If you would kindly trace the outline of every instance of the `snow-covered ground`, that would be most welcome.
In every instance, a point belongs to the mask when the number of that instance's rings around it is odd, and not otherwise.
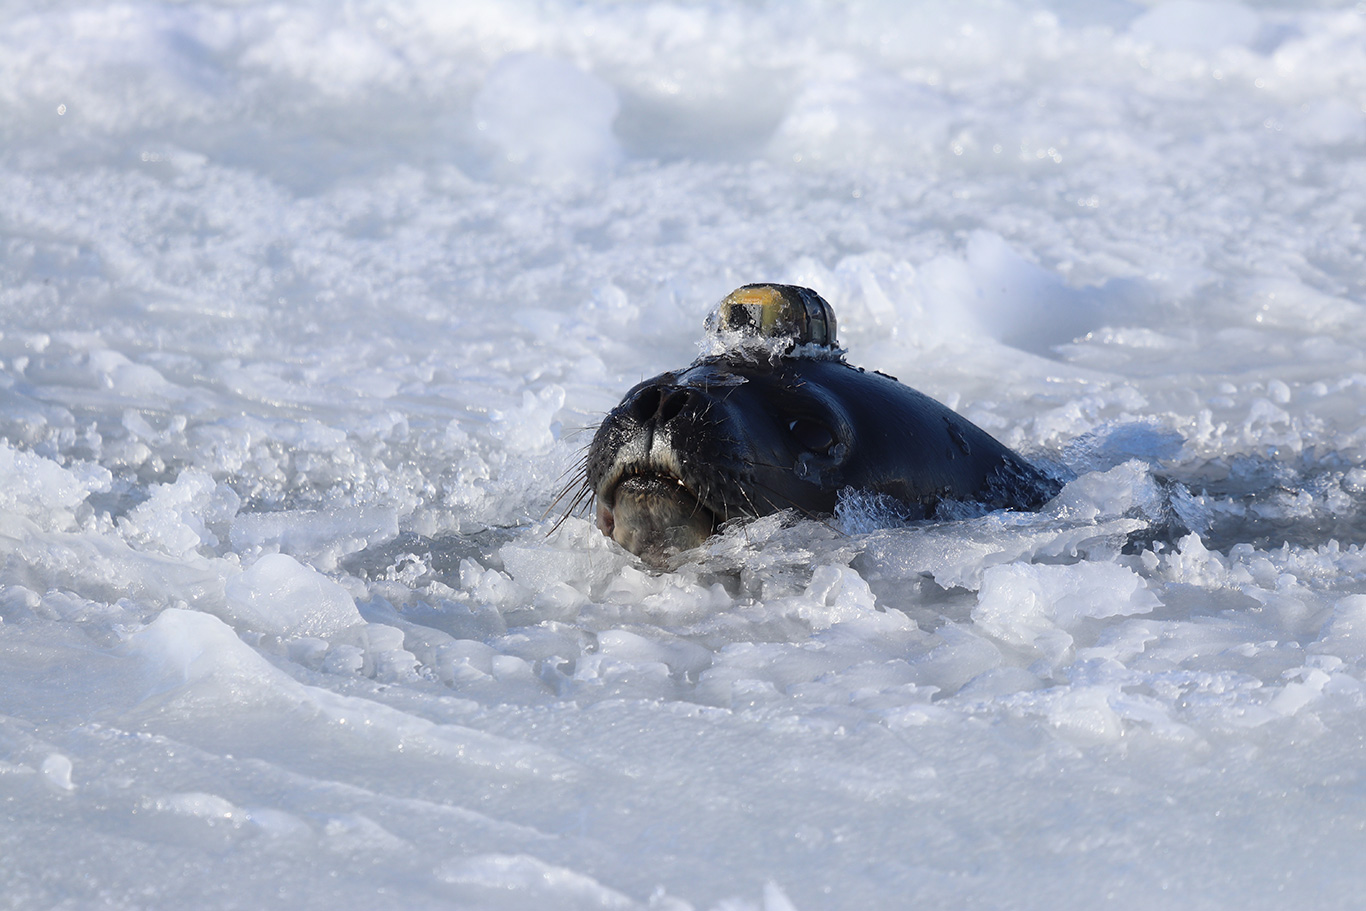
[[[20,2],[0,5],[0,900],[4,908],[962,909],[1355,909],[1366,892],[1366,145],[1366,14],[1350,4],[1172,2],[486,2]],[[694,358],[707,308],[736,285],[763,280],[809,284],[834,304],[851,361],[899,376],[1073,481],[1044,512],[886,529],[852,504],[833,524],[765,519],[714,539],[706,556],[672,574],[653,573],[607,542],[584,516],[544,516],[599,417],[636,381]]]

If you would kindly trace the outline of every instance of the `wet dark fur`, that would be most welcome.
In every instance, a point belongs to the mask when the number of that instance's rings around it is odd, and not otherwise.
[[[886,494],[904,504],[910,517],[932,517],[942,503],[970,501],[992,508],[1036,509],[1058,492],[1058,484],[982,430],[943,405],[885,375],[853,367],[836,358],[768,358],[736,354],[701,359],[685,370],[661,374],[634,387],[602,422],[588,450],[580,499],[589,492],[596,498],[599,528],[653,563],[669,551],[696,545],[724,521],[791,508],[809,516],[830,515],[845,488]],[[618,528],[618,513],[629,513],[632,522],[648,526],[631,532]]]

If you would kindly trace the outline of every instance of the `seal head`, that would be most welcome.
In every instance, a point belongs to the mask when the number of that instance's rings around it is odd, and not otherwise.
[[[632,388],[600,425],[588,450],[586,473],[600,531],[653,565],[664,566],[676,552],[696,547],[728,520],[793,509],[808,517],[832,514],[841,492],[849,488],[888,495],[903,504],[909,517],[930,517],[947,501],[972,501],[991,508],[1035,509],[1057,492],[1058,485],[981,429],[939,403],[889,377],[848,365],[836,343],[836,322],[829,304],[813,291],[795,285],[747,285],[727,296],[707,319],[708,349],[684,370],[663,373]]]

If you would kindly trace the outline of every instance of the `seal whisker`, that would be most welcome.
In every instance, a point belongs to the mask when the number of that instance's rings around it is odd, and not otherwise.
[[[576,513],[586,502],[591,501],[592,491],[585,483],[582,488],[577,492],[567,508],[547,532],[546,538],[555,533],[564,523],[570,517]],[[569,491],[567,490],[555,501],[557,502]],[[542,518],[543,520],[549,513],[549,508]]]
[[[564,437],[568,439],[577,437],[589,431],[595,432],[600,423],[599,424],[587,425],[564,429]]]
[[[570,512],[566,514],[572,514],[573,508],[580,504],[583,494],[592,494],[592,487],[588,482],[586,473],[562,487],[543,513],[541,519],[545,519],[567,495],[577,487],[579,491],[571,502]]]
[[[586,463],[581,461],[571,465],[560,472],[555,479],[556,483],[562,482],[566,477],[576,473],[586,473]]]

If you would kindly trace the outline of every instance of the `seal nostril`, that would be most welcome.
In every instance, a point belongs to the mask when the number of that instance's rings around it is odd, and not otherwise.
[[[632,417],[639,423],[643,424],[649,421],[658,411],[660,403],[660,392],[658,387],[651,386],[641,391],[631,402],[629,406],[629,411]]]
[[[660,424],[667,423],[677,416],[687,404],[689,395],[686,389],[678,388],[669,391],[663,398],[660,404],[658,414]]]
[[[652,423],[662,426],[675,418],[687,407],[690,400],[690,392],[686,389],[669,385],[655,385],[642,390],[629,402],[628,409],[631,416],[638,424]]]

